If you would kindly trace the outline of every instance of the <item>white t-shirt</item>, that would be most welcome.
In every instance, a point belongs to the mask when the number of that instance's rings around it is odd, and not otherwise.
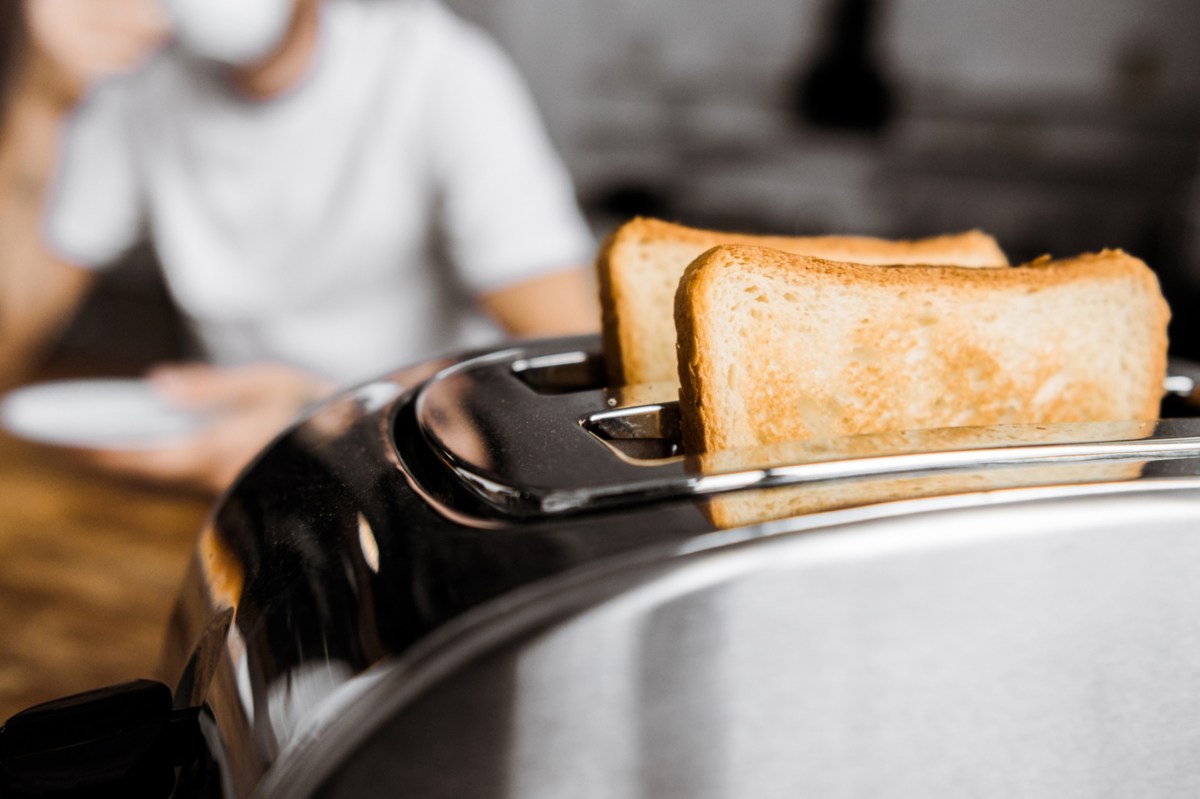
[[[67,127],[63,164],[47,217],[49,242],[64,259],[90,269],[105,266],[146,235],[155,242],[170,291],[214,361],[222,364],[277,358],[344,380],[362,379],[450,348],[480,343],[497,334],[472,304],[472,297],[549,271],[584,264],[592,251],[592,237],[579,213],[569,176],[547,139],[534,105],[512,64],[489,39],[433,0],[325,0],[317,59],[301,86],[262,103],[241,97],[210,67],[171,47],[134,76],[101,86],[77,111]]]

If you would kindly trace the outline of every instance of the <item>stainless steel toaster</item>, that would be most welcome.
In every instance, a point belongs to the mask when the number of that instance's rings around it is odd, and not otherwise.
[[[265,450],[220,502],[202,535],[175,613],[166,656],[177,708],[198,708],[206,755],[184,772],[177,795],[224,797],[474,797],[480,799],[632,799],[636,797],[1077,797],[1197,794],[1200,784],[1200,420],[1186,419],[1183,401],[1160,423],[993,428],[944,437],[914,434],[872,441],[762,449],[717,464],[681,450],[672,387],[607,388],[596,338],[532,342],[420,364],[350,390],[318,406]],[[1190,394],[1191,382],[1177,378],[1172,393]]]

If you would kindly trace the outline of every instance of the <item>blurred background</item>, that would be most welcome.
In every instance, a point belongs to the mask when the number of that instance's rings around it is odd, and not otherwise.
[[[908,238],[980,228],[996,236],[1014,262],[1120,246],[1146,260],[1158,273],[1175,313],[1171,332],[1175,354],[1200,359],[1200,122],[1200,1],[1191,0],[745,0],[445,0],[493,34],[520,66],[576,184],[582,205],[597,239],[634,214],[649,214],[699,227],[782,234],[852,233]],[[178,587],[208,500],[179,498],[75,474],[13,440],[0,439],[0,504],[11,512],[0,524],[0,620],[0,718],[40,700],[127,678],[156,657],[172,594]],[[60,346],[60,365],[87,362],[126,370],[187,354],[187,341],[147,248],[140,248],[104,278]],[[0,16],[0,76],[11,35]]]
[[[1145,259],[1159,274],[1174,310],[1173,352],[1200,358],[1200,335],[1191,311],[1200,296],[1200,79],[1200,5],[1192,0],[1011,0],[1005,3],[953,0],[707,0],[449,0],[450,6],[490,31],[512,54],[532,87],[553,138],[575,178],[581,201],[598,237],[632,214],[651,214],[697,226],[787,234],[856,233],[908,238],[979,227],[997,236],[1015,263],[1048,253],[1062,256],[1119,246]],[[146,250],[104,285],[63,346],[78,349],[100,339],[121,359],[163,357],[182,344]],[[114,327],[98,337],[95,325]]]

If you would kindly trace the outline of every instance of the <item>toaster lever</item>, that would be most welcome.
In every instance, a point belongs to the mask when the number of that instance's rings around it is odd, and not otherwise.
[[[15,715],[0,730],[0,795],[6,799],[29,797],[66,797],[110,795],[153,798],[170,796],[176,787],[175,768],[195,762],[203,747],[196,708],[173,710],[170,688],[158,681],[136,680],[38,704]]]

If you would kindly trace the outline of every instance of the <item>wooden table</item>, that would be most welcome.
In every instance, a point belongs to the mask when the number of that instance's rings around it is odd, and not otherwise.
[[[211,498],[129,483],[88,470],[54,449],[19,441],[0,433],[0,721],[36,702],[139,677],[155,677],[167,621],[190,559],[193,543],[211,505]]]

